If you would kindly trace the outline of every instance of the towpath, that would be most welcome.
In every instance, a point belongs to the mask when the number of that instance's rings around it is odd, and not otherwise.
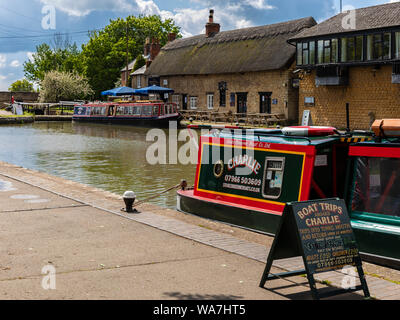
[[[144,206],[140,208],[141,213],[128,215],[119,211],[123,204],[121,198],[117,195],[56,177],[0,162],[0,238],[2,245],[0,249],[0,299],[138,299],[142,300],[229,299],[264,300],[311,299],[306,278],[299,276],[284,280],[274,280],[267,284],[267,290],[257,287],[265,265],[269,240],[263,245],[235,236],[236,229],[214,231],[204,219],[186,221],[174,218],[180,213],[170,210]],[[400,286],[378,278],[367,278],[371,293],[378,299],[399,299]],[[344,275],[337,273],[325,274],[319,279],[327,284],[317,284],[322,292],[333,290],[332,286],[341,281]],[[300,266],[297,258],[277,262],[272,271],[276,273]],[[55,290],[43,288],[44,272],[55,271]],[[361,294],[353,293],[334,297],[333,299],[362,299]],[[45,287],[54,283],[45,280]]]

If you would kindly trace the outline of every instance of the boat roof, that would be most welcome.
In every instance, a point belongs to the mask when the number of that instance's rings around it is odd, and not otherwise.
[[[400,138],[394,138],[390,139],[386,139],[376,140],[361,142],[352,145],[357,146],[370,146],[373,144],[374,147],[392,147],[396,148],[400,147]]]
[[[247,140],[261,142],[283,144],[292,145],[319,146],[328,145],[340,141],[341,136],[336,135],[332,136],[309,137],[297,136],[287,136],[282,133],[280,129],[257,129],[253,130],[247,131],[242,134],[236,132],[222,130],[218,136],[221,138],[228,139]],[[211,134],[203,135],[206,137],[217,137],[212,132]]]

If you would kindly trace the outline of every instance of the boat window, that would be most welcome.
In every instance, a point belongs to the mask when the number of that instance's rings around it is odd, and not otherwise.
[[[263,187],[263,191],[262,193],[264,198],[277,199],[279,198],[282,192],[283,179],[285,162],[285,158],[281,157],[267,157],[265,161]]]
[[[356,161],[355,181],[353,189],[352,206],[352,211],[365,212],[400,217],[400,159],[388,158],[375,158],[359,157]]]
[[[140,115],[141,113],[141,107],[139,106],[132,106],[131,109],[131,114],[134,115]]]
[[[118,106],[116,111],[116,115],[124,115],[125,113],[125,109],[127,108],[120,106]]]
[[[92,107],[92,111],[91,114],[94,115],[105,115],[106,113],[106,107]]]
[[[153,115],[154,115],[158,116],[159,112],[158,113],[159,109],[159,107],[160,106],[157,105],[153,106]]]
[[[149,105],[145,106],[142,106],[142,114],[146,116],[152,115],[152,112],[153,106]]]

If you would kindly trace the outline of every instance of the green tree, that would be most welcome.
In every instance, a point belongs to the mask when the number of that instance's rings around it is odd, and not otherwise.
[[[62,100],[70,101],[75,100],[81,100],[89,98],[93,96],[94,92],[91,88],[86,78],[82,76],[75,72],[49,71],[44,75],[44,79],[40,83],[41,90],[40,91],[39,98],[40,102],[56,103]]]
[[[130,16],[125,19],[110,20],[110,24],[100,31],[91,32],[89,42],[82,46],[82,52],[85,69],[85,74],[88,79],[91,86],[99,98],[102,91],[113,88],[115,83],[122,76],[120,71],[126,64],[126,54],[128,45],[128,61],[132,61],[136,57],[143,52],[144,44],[147,37],[159,39],[161,45],[166,44],[168,37],[168,33],[173,32],[180,36],[180,28],[175,25],[172,19],[168,19],[163,21],[160,16],[155,15],[151,16],[141,16]],[[128,43],[127,45],[127,32],[128,34]]]
[[[141,54],[139,54],[136,59],[135,66],[134,64],[133,71],[135,71],[139,69],[145,65],[146,63],[146,61],[143,55]]]
[[[31,83],[26,79],[21,79],[23,80],[18,80],[11,84],[10,88],[9,86],[9,91],[16,92],[34,92],[34,88],[32,83]]]
[[[37,46],[36,51],[33,55],[33,61],[28,60],[24,64],[24,69],[25,77],[29,80],[38,83],[43,80],[46,73],[55,70],[67,72],[71,72],[73,71],[82,74],[84,69],[83,63],[81,58],[81,54],[76,44],[67,44],[63,47],[56,46],[55,48],[51,48],[46,42]]]

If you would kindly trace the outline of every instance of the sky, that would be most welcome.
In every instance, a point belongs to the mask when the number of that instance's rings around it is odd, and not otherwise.
[[[29,59],[35,51],[36,46],[45,42],[51,44],[55,33],[68,34],[68,38],[79,46],[88,40],[87,34],[88,30],[100,29],[107,25],[111,19],[141,14],[148,15],[157,14],[164,18],[172,18],[181,29],[183,36],[187,37],[203,33],[205,24],[208,20],[209,10],[214,9],[214,21],[221,24],[221,31],[256,26],[264,25],[312,16],[320,22],[340,12],[340,0],[187,0],[17,0],[0,0],[0,91],[8,90],[9,86],[15,81],[24,78],[23,63]],[[398,1],[400,0],[343,0],[343,9],[358,8]]]

